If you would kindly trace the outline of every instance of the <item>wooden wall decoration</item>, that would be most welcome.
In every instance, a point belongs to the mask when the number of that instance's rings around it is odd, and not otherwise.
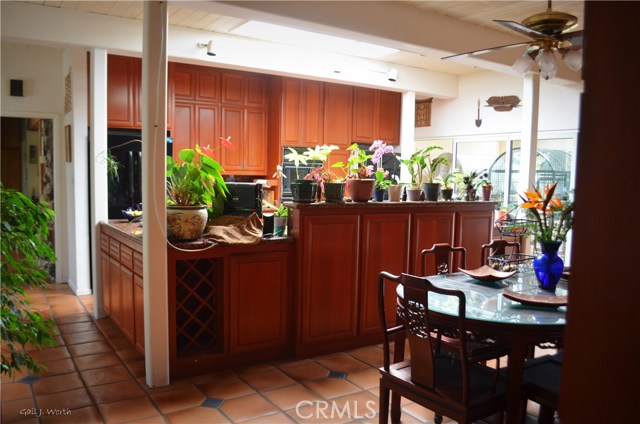
[[[430,99],[415,101],[415,127],[431,126],[431,107],[433,98],[428,98]]]

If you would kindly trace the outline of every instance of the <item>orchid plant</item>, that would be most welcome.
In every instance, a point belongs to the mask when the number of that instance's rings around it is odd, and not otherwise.
[[[564,241],[573,224],[573,217],[574,205],[567,195],[563,202],[560,197],[554,194],[557,186],[557,182],[549,186],[544,189],[544,197],[539,189],[534,187],[533,190],[525,191],[524,196],[519,194],[523,202],[519,207],[525,209],[534,220],[533,231],[537,241],[542,242],[559,242]]]

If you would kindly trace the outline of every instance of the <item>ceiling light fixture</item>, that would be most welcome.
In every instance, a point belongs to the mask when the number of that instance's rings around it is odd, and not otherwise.
[[[198,43],[198,47],[206,47],[207,49],[207,55],[212,56],[216,56],[216,54],[213,50],[213,40],[210,40],[206,43]]]
[[[397,78],[397,69],[393,68],[387,72],[387,77],[390,82],[396,82]]]
[[[541,76],[546,80],[550,79],[556,76],[557,72],[557,64],[556,53],[560,54],[566,64],[571,70],[576,71],[580,70],[582,66],[582,48],[567,48],[559,47],[553,43],[540,46],[535,46],[526,50],[524,54],[513,63],[513,69],[518,73],[523,74],[531,70],[533,64],[537,62]]]

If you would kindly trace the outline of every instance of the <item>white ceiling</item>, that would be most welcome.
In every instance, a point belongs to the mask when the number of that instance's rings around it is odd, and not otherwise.
[[[495,23],[491,19],[501,19],[519,21],[533,14],[546,11],[547,1],[462,1],[450,0],[448,1],[411,1],[395,2],[397,6],[409,6],[415,8],[415,13],[425,13],[443,15],[523,40],[527,39]],[[226,34],[246,22],[246,18],[227,16],[210,12],[211,8],[203,8],[203,2],[190,2],[174,1],[169,3],[169,25],[217,33]],[[442,52],[407,47],[396,53],[386,56],[382,60],[392,63],[442,72],[457,75],[462,75],[476,72],[478,64],[467,61],[441,61]],[[106,15],[137,20],[143,20],[143,1],[47,1],[27,1],[39,5]],[[582,29],[584,1],[558,1],[553,4],[553,9],[573,14],[578,17],[580,25],[577,29]],[[491,47],[497,44],[478,46],[477,41],[470,37],[469,47],[461,46],[462,51],[454,51],[450,54],[460,53],[478,48]],[[219,2],[229,5],[246,5],[250,2]],[[367,8],[366,2],[360,2],[358,7]],[[487,55],[487,60],[491,60],[491,55]],[[316,31],[317,27],[310,26]]]

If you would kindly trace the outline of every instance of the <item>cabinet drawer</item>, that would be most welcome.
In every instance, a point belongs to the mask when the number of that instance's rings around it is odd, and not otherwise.
[[[120,254],[120,244],[117,240],[110,238],[109,241],[109,255],[118,260],[119,260]]]
[[[133,251],[133,272],[141,276],[143,275],[143,258],[141,253]]]
[[[127,246],[123,245],[121,245],[120,252],[120,261],[122,265],[131,270],[133,269],[133,250]]]
[[[100,249],[105,252],[109,252],[109,242],[110,238],[104,233],[101,233],[100,236]]]

